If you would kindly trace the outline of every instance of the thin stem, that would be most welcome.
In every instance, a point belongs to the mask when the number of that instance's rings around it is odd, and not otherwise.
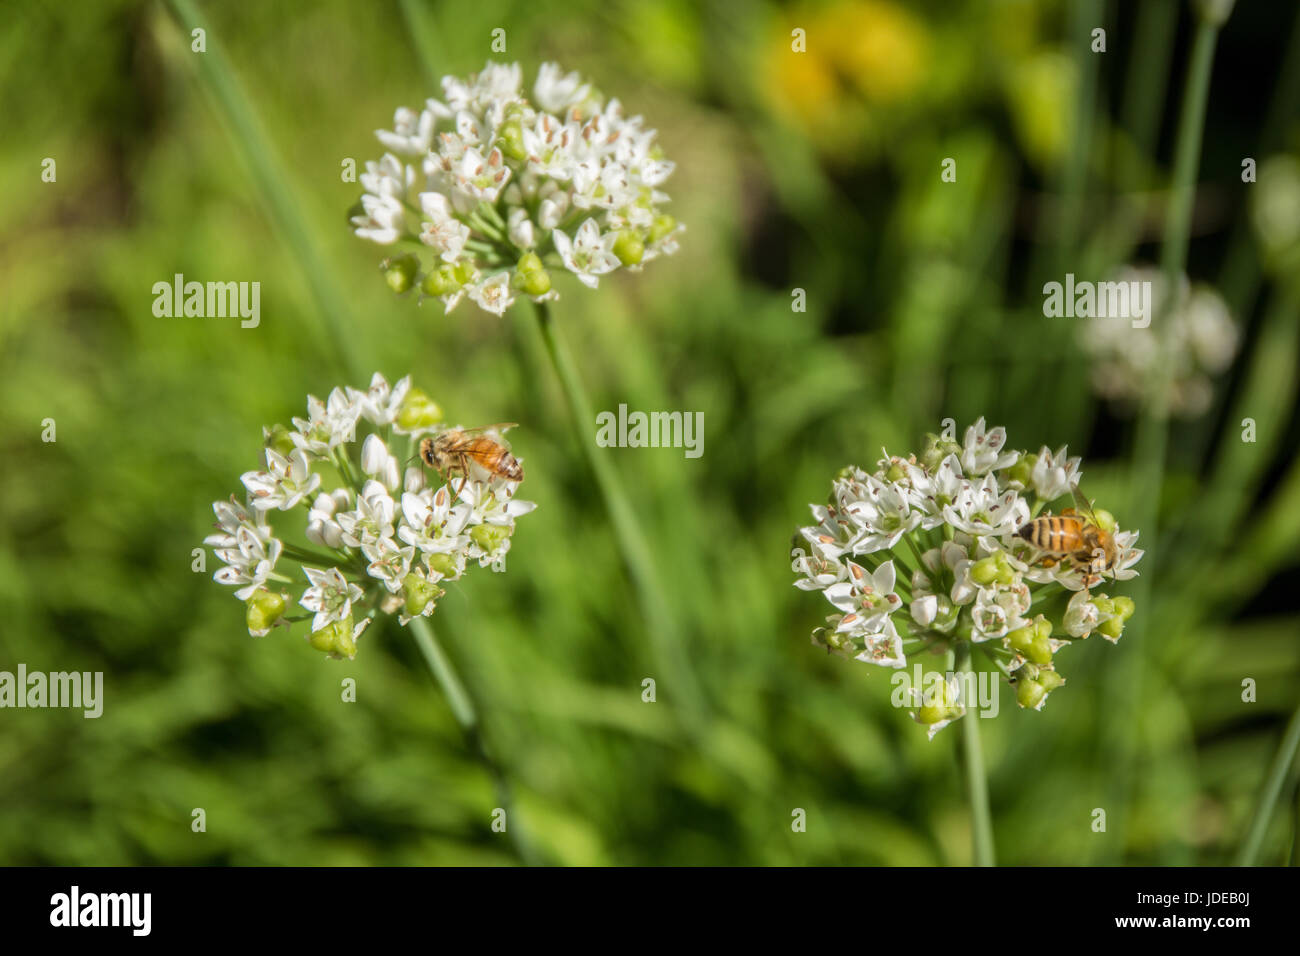
[[[203,55],[194,58],[221,113],[232,128],[271,216],[295,254],[314,297],[338,366],[350,377],[359,377],[358,351],[352,337],[347,334],[348,319],[341,304],[345,301],[314,237],[315,229],[305,218],[293,184],[253,108],[230,67],[214,34],[191,0],[171,0],[171,5],[186,34],[201,28],[207,37],[207,49]]]
[[[489,752],[484,741],[476,707],[470,694],[443,650],[426,618],[416,617],[411,620],[408,626],[433,676],[442,689],[449,705],[469,744],[494,781],[499,803],[506,813],[506,829],[522,861],[530,867],[538,862],[525,835],[521,821],[515,810],[512,788],[502,769]]]
[[[978,714],[968,705],[966,713],[962,720],[962,745],[968,797],[972,815],[973,861],[976,866],[994,866],[994,845],[986,776],[978,726]],[[954,667],[961,675],[974,674],[971,663],[971,643],[963,641],[958,643],[954,649]],[[969,687],[968,678],[962,675],[962,687]]]
[[[691,730],[699,730],[705,713],[703,697],[693,672],[684,658],[679,630],[646,539],[626,492],[608,456],[599,452],[587,427],[595,427],[595,418],[590,401],[567,348],[558,332],[547,304],[535,303],[536,319],[550,360],[558,378],[572,417],[576,437],[595,479],[638,594],[641,609],[657,658],[670,674],[675,693],[682,703],[682,714]]]
[[[1204,126],[1204,119],[1219,24],[1203,16],[1198,22],[1186,78],[1175,148],[1175,162],[1160,263],[1165,287],[1162,305],[1151,322],[1163,323],[1173,305],[1186,264]],[[1134,487],[1138,489],[1134,510],[1134,523],[1147,543],[1147,561],[1154,561],[1158,542],[1158,514],[1168,443],[1166,388],[1168,370],[1160,366],[1152,377],[1149,396],[1144,400],[1135,435]],[[1146,615],[1139,615],[1125,637],[1129,650],[1127,662],[1115,675],[1122,686],[1116,696],[1121,704],[1112,709],[1112,721],[1106,736],[1110,742],[1108,760],[1116,804],[1127,805],[1136,761],[1137,735],[1131,733],[1140,705],[1145,666]],[[1132,595],[1138,606],[1148,603],[1152,593],[1152,574],[1138,577]],[[1106,843],[1123,852],[1123,818],[1112,821],[1113,839]]]
[[[1300,746],[1300,708],[1296,709],[1290,720],[1259,797],[1248,832],[1234,861],[1236,866],[1254,866],[1261,847],[1274,809],[1292,763]]]

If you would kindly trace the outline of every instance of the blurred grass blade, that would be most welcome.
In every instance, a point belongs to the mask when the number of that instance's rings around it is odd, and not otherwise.
[[[1300,744],[1300,707],[1293,713],[1260,794],[1250,827],[1234,862],[1238,866],[1254,866],[1257,859],[1279,796]]]
[[[341,304],[345,299],[336,285],[303,217],[293,184],[273,150],[270,141],[224,56],[221,45],[191,0],[168,0],[186,34],[201,28],[206,36],[206,52],[196,57],[200,74],[232,130],[249,166],[262,198],[301,266],[324,320],[325,330],[340,372],[360,385],[365,383],[357,357],[359,336],[349,325],[348,317]]]

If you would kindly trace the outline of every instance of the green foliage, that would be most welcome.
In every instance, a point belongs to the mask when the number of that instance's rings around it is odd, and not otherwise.
[[[529,837],[545,860],[568,864],[943,864],[969,861],[970,825],[951,732],[932,741],[890,704],[888,673],[816,654],[806,639],[818,612],[791,584],[788,539],[837,468],[915,444],[944,417],[1006,425],[1015,447],[1068,444],[1085,457],[1087,491],[1122,512],[1136,500],[1132,422],[1097,405],[1070,320],[1043,318],[1039,288],[1072,263],[1102,271],[1152,240],[1145,215],[1113,197],[1167,184],[1167,158],[1127,158],[1145,139],[1099,106],[1091,131],[1070,118],[1085,74],[1064,51],[1079,40],[1060,3],[1022,3],[1034,16],[985,17],[984,2],[907,4],[928,41],[919,86],[896,99],[849,83],[835,87],[860,130],[801,128],[771,90],[801,11],[757,4],[509,3],[384,3],[363,17],[347,3],[203,4],[209,53],[196,53],[170,7],[121,1],[7,5],[0,37],[0,77],[7,94],[0,203],[0,669],[104,671],[104,716],[93,721],[72,710],[0,710],[0,864],[511,864],[517,855],[491,824],[497,794],[405,630],[372,627],[352,661],[324,661],[296,629],[250,639],[243,606],[191,565],[212,510],[258,462],[264,425],[302,414],[305,395],[411,372],[456,422],[520,421],[514,452],[527,461],[526,497],[540,504],[515,537],[507,574],[477,574],[440,599],[437,632],[479,705],[489,745],[510,778]],[[1071,681],[1041,713],[1019,710],[1005,688],[1000,718],[981,722],[1000,863],[1224,863],[1233,856],[1297,692],[1300,616],[1286,600],[1300,539],[1300,463],[1295,450],[1297,286],[1257,262],[1237,163],[1243,151],[1294,145],[1294,111],[1255,136],[1232,125],[1232,103],[1211,101],[1201,179],[1220,201],[1210,236],[1193,238],[1192,274],[1221,286],[1251,334],[1205,418],[1171,427],[1157,535],[1142,566],[1154,596],[1141,645],[1071,646]],[[340,180],[341,161],[371,157],[394,106],[436,94],[436,75],[478,69],[503,24],[510,58],[580,69],[655,125],[674,159],[673,215],[688,226],[681,254],[588,292],[566,275],[549,276],[563,297],[551,308],[597,408],[703,411],[706,453],[602,448],[629,488],[675,610],[683,655],[708,705],[699,725],[681,715],[526,304],[501,318],[395,297],[344,218],[360,187]],[[151,287],[179,272],[191,280],[260,280],[262,321],[154,316]],[[1085,161],[1066,179],[1087,184],[1076,245],[1058,249],[1057,191],[1081,135]],[[1280,70],[1241,38],[1222,51],[1216,69]],[[1280,813],[1265,834],[1261,862],[1286,859],[1294,814]],[[1112,49],[1096,82],[1124,91],[1121,51]],[[223,83],[249,103],[251,127],[232,121]],[[1095,806],[1123,825],[1092,833]],[[946,156],[959,157],[956,184],[938,177]],[[1240,441],[1242,417],[1258,422],[1258,443]],[[43,158],[57,159],[57,183],[40,181]],[[1257,682],[1258,702],[1241,703],[1243,678]],[[807,312],[791,312],[793,288],[807,291]],[[791,832],[793,809],[807,811],[807,832]],[[356,703],[340,700],[345,677],[356,679]],[[193,809],[205,809],[206,832],[191,831]],[[1277,32],[1244,19],[1248,38]]]

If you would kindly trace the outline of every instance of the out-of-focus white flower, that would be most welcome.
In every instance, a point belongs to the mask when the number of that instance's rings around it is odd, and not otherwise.
[[[398,109],[392,127],[376,134],[387,151],[378,161],[366,162],[360,213],[351,219],[357,236],[384,245],[416,238],[432,252],[432,258],[405,257],[402,276],[389,278],[397,291],[418,287],[422,296],[437,297],[448,312],[466,297],[485,310],[499,315],[515,301],[514,289],[539,302],[557,298],[548,269],[565,269],[594,289],[600,277],[623,267],[638,271],[645,263],[676,251],[683,227],[661,209],[671,198],[661,189],[674,168],[655,144],[656,134],[640,116],[628,116],[617,100],[604,101],[577,73],[565,73],[553,63],[541,65],[529,98],[519,65],[490,64],[469,78],[443,77],[443,100],[429,99],[423,110]]]
[[[1149,283],[1151,294],[1149,306],[1150,325],[1136,328],[1127,317],[1090,318],[1079,322],[1080,342],[1091,357],[1091,377],[1095,391],[1118,406],[1130,409],[1145,401],[1169,414],[1185,418],[1197,417],[1208,409],[1213,396],[1212,379],[1230,366],[1239,346],[1239,332],[1223,299],[1210,286],[1193,285],[1183,276],[1170,303],[1165,278],[1157,269],[1128,267],[1117,276],[1119,282]]]

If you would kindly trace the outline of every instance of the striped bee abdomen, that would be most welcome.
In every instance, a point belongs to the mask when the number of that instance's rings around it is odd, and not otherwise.
[[[1041,551],[1063,554],[1075,551],[1083,545],[1082,534],[1082,522],[1077,518],[1048,515],[1033,520],[1022,526],[1015,534],[1028,541]]]

